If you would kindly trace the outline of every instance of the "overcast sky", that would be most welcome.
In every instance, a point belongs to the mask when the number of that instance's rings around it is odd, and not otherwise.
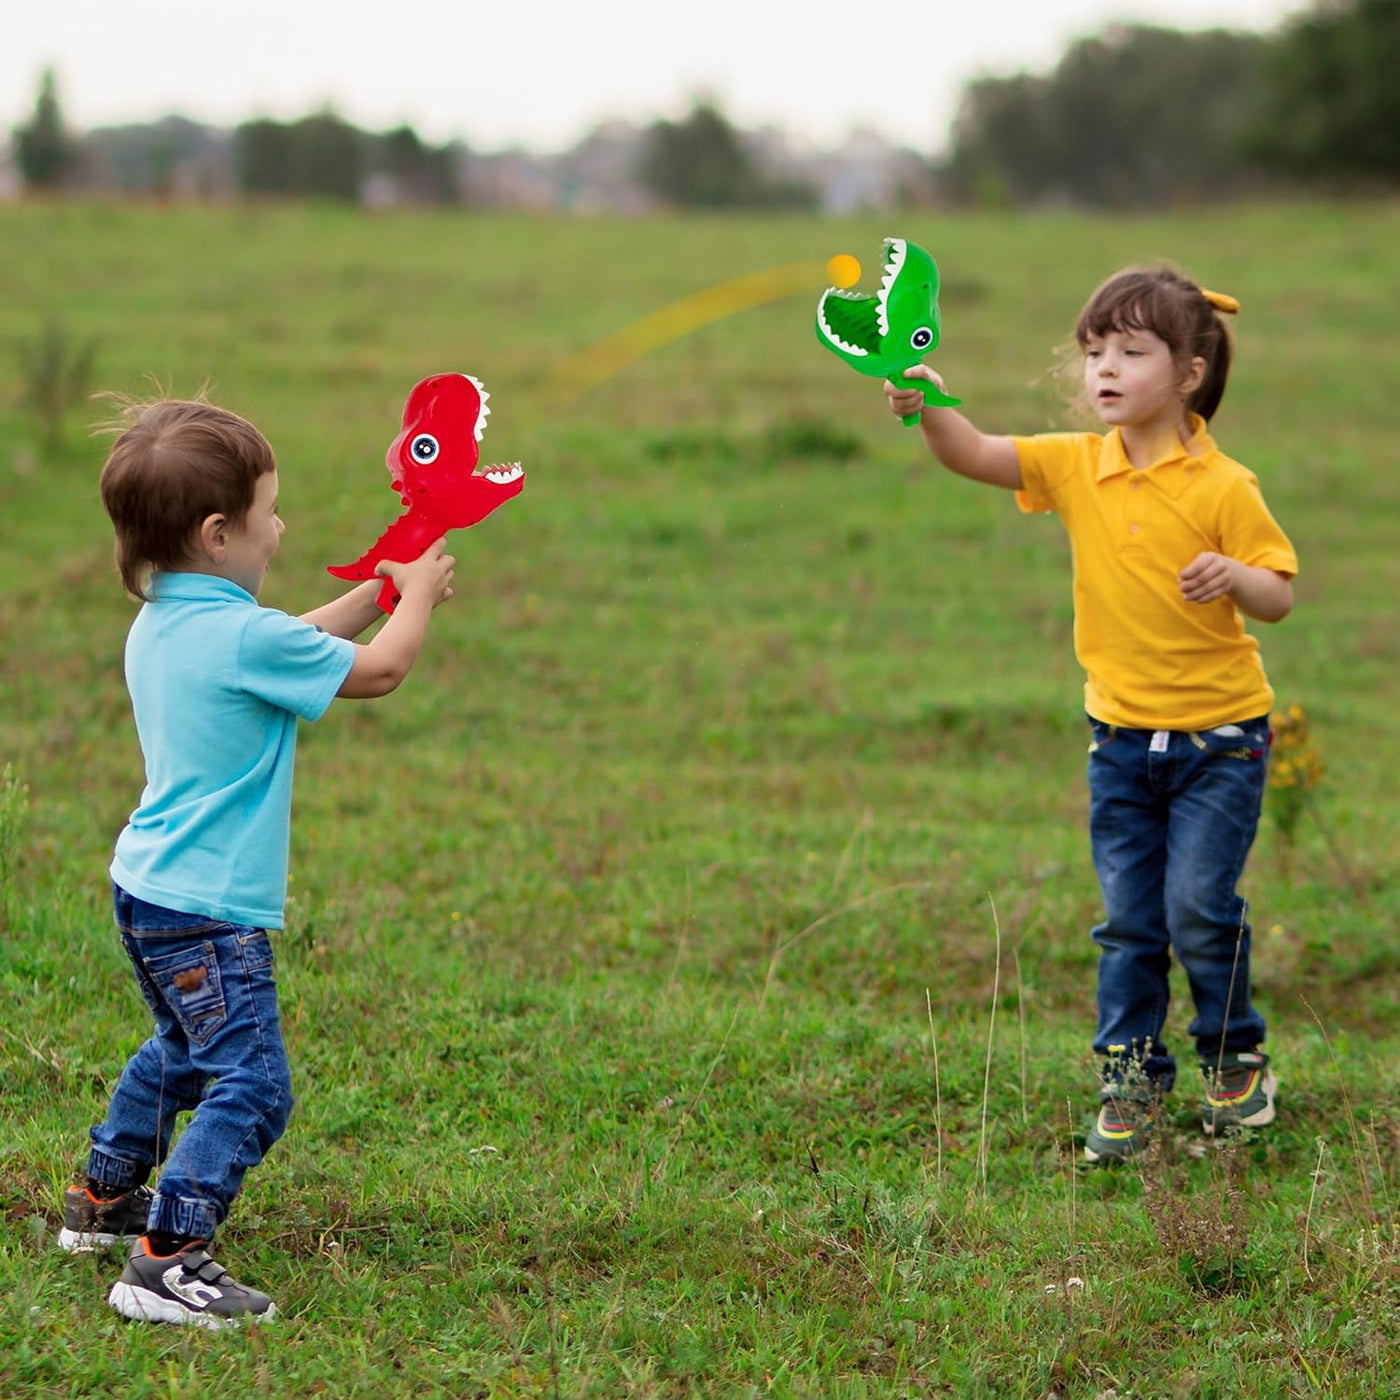
[[[225,126],[258,115],[290,120],[328,103],[349,120],[372,130],[408,123],[434,143],[456,137],[483,151],[520,143],[541,150],[562,150],[603,119],[642,121],[683,115],[692,94],[705,91],[742,127],[776,124],[823,144],[862,124],[924,151],[942,150],[961,87],[974,76],[1050,68],[1069,41],[1119,21],[1271,31],[1305,0],[827,0],[500,0],[399,0],[395,3],[334,5],[296,0],[230,0],[213,6],[194,0],[53,0],[7,20],[0,38],[0,133],[29,116],[43,67],[57,70],[62,107],[74,128],[153,119],[174,112]]]

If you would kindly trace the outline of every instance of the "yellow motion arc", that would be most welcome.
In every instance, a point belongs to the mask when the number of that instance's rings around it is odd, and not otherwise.
[[[696,330],[727,317],[804,291],[812,293],[814,306],[830,264],[810,259],[739,277],[694,293],[647,315],[560,363],[555,370],[556,394],[566,403],[597,386],[640,358]]]

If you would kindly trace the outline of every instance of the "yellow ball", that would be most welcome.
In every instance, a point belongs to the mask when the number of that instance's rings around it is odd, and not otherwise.
[[[861,275],[861,267],[859,261],[853,256],[846,254],[839,254],[832,257],[826,265],[826,271],[832,285],[842,289],[850,288],[858,282]]]

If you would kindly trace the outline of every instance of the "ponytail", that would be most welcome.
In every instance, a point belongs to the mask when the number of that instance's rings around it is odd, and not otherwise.
[[[1209,423],[1222,399],[1233,357],[1233,340],[1224,316],[1238,314],[1240,305],[1236,298],[1201,287],[1199,292],[1207,307],[1208,320],[1201,325],[1200,349],[1196,351],[1207,362],[1202,382],[1188,400],[1188,407]]]

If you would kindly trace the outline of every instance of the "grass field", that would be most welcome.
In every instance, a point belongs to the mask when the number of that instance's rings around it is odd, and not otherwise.
[[[115,580],[86,402],[52,451],[20,403],[32,356],[0,359],[0,999],[0,1395],[884,1396],[1400,1395],[1399,795],[1392,762],[1400,732],[1399,396],[1400,209],[1374,205],[1195,210],[1149,219],[914,214],[875,220],[536,221],[522,217],[64,205],[0,207],[0,338],[13,344],[55,316],[74,343],[98,337],[97,387],[210,395],[257,420],[278,450],[287,533],[262,601],[297,612],[333,596],[323,565],[359,552],[390,517],[381,459],[411,383],[443,368],[476,373],[494,394],[485,458],[525,463],[524,495],[455,543],[458,588],[407,685],[382,702],[339,704],[300,737],[288,923],[276,947],[299,1105],[288,1134],[250,1179],[218,1241],[221,1260],[278,1301],[276,1328],[225,1337],[125,1324],[104,1305],[120,1262],[58,1252],[59,1196],[146,1021],[111,928],[104,867],[142,782],[120,665],[131,609]],[[1224,448],[1255,469],[1302,558],[1295,614],[1262,637],[1279,702],[1306,708],[1327,774],[1290,842],[1266,819],[1245,880],[1256,932],[1255,981],[1282,1084],[1279,1122],[1219,1153],[1203,1153],[1188,1074],[1142,1168],[1091,1172],[1079,1160],[1092,1105],[1095,887],[1088,857],[1081,680],[1071,652],[1067,546],[1055,520],[1021,518],[1008,496],[948,477],[886,412],[880,390],[817,348],[808,323],[818,290],[698,330],[570,403],[550,377],[556,364],[676,297],[793,259],[852,252],[870,267],[891,231],[928,245],[945,272],[940,368],[983,428],[1032,432],[1063,421],[1043,373],[1093,283],[1121,263],[1165,256],[1242,300],[1237,367],[1215,428]],[[1180,1052],[1188,1013],[1181,983],[1168,1032]]]

